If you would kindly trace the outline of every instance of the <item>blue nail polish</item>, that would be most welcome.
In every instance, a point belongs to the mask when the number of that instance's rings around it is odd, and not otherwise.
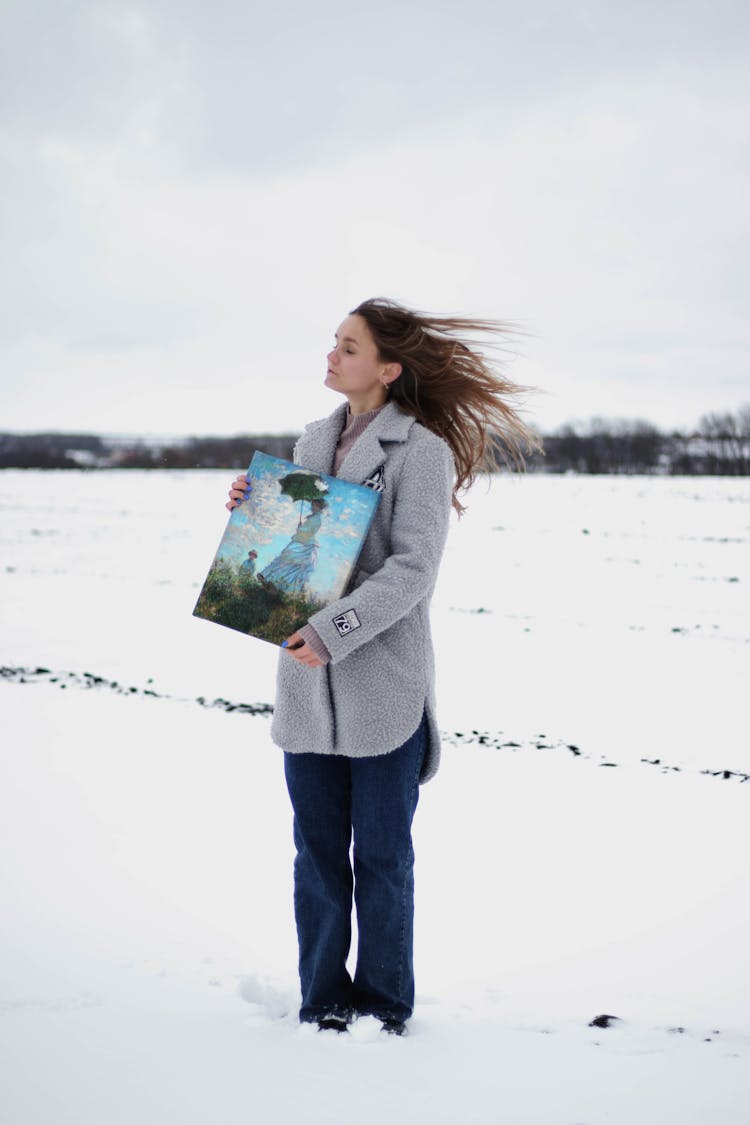
[[[253,489],[249,488],[244,492],[243,497],[244,499],[248,499],[252,490]]]
[[[281,645],[282,648],[286,648],[287,646],[287,641],[285,640]]]

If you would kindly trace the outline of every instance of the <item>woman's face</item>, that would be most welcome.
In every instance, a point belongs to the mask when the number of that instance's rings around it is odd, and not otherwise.
[[[365,403],[375,399],[372,409],[386,401],[386,385],[383,381],[390,366],[380,359],[376,345],[365,320],[360,315],[352,314],[345,318],[337,330],[335,346],[327,357],[328,368],[325,383],[329,387],[346,395],[350,402]]]

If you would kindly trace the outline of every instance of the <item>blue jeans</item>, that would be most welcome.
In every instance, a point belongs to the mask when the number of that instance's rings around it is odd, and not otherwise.
[[[350,758],[312,754],[285,754],[285,776],[294,812],[294,839],[297,852],[294,867],[294,904],[299,946],[299,970],[302,994],[301,1021],[313,1021],[329,1013],[346,1014],[352,1011],[405,1021],[411,1015],[414,1001],[413,940],[414,881],[411,827],[419,796],[419,777],[428,734],[424,716],[417,730],[400,748],[381,756]],[[352,891],[357,915],[358,941],[356,969],[353,981],[345,967],[351,943]],[[349,859],[353,835],[353,870]]]

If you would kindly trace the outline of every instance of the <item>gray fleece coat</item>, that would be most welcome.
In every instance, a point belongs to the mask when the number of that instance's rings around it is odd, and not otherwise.
[[[312,670],[282,651],[279,659],[276,703],[270,735],[285,751],[361,757],[386,754],[403,744],[418,727],[424,709],[427,713],[429,737],[420,781],[433,777],[439,765],[440,743],[435,713],[434,664],[428,610],[448,530],[454,474],[453,458],[447,443],[389,402],[357,439],[339,469],[338,478],[361,484],[369,481],[382,491],[381,500],[361,554],[349,593],[309,618],[331,655],[330,664]],[[313,471],[329,473],[348,409],[345,403],[327,418],[309,425],[295,448],[294,462]]]

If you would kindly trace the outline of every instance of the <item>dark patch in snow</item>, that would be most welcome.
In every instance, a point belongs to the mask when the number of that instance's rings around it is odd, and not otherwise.
[[[562,743],[551,744],[541,741],[546,736],[537,736],[536,740],[532,739],[523,743],[503,737],[503,732],[494,732],[472,730],[468,732],[441,732],[442,740],[453,745],[469,745],[473,744],[493,749],[509,749],[513,750],[522,749],[554,749],[565,744]]]
[[[601,1014],[593,1019],[588,1025],[589,1027],[604,1028],[609,1028],[617,1024],[622,1022],[621,1018],[610,1014]]]
[[[716,771],[712,770],[701,770],[700,772],[704,775],[719,777],[725,780],[728,780],[732,778],[739,778],[742,783],[747,782],[750,778],[750,774],[725,769]]]
[[[441,731],[442,741],[454,746],[467,745],[476,745],[490,749],[529,750],[566,750],[576,758],[592,761],[592,755],[586,753],[577,745],[561,740],[551,740],[546,734],[540,734],[523,742],[505,737],[502,731],[495,732],[472,730],[466,732],[451,732]],[[699,772],[703,775],[717,777],[727,780],[735,778],[743,782],[750,780],[750,775],[730,770],[712,770],[704,769]],[[641,763],[660,767],[662,773],[682,772],[683,767],[666,764],[660,759],[652,759],[640,758]],[[610,760],[602,755],[597,763],[600,767],[617,768],[622,764]]]
[[[230,713],[234,712],[242,714],[259,715],[271,715],[273,712],[273,705],[265,703],[257,704],[239,703],[219,698],[210,701],[201,696],[196,698],[195,702],[202,706],[209,708],[218,708]]]
[[[55,684],[61,689],[76,687],[86,690],[99,689],[107,689],[121,695],[174,700],[181,702],[190,701],[185,698],[157,692],[149,688],[143,688],[131,685],[124,685],[89,672],[53,671],[42,667],[30,668],[1,666],[0,671],[0,679],[21,684],[46,683]],[[234,702],[221,698],[207,700],[203,695],[192,700],[205,708],[218,708],[228,712],[255,715],[269,715],[273,713],[273,705],[266,703],[251,703]],[[154,683],[149,677],[147,684]]]
[[[493,611],[480,606],[477,608],[459,607],[451,606],[448,611],[472,614],[491,614]]]
[[[472,730],[467,732],[449,732],[441,731],[442,740],[452,745],[476,745],[493,749],[509,749],[514,751],[523,749],[548,750],[565,749],[576,757],[587,757],[577,745],[560,740],[550,740],[546,734],[540,734],[523,742],[504,737],[502,732],[493,732]]]

